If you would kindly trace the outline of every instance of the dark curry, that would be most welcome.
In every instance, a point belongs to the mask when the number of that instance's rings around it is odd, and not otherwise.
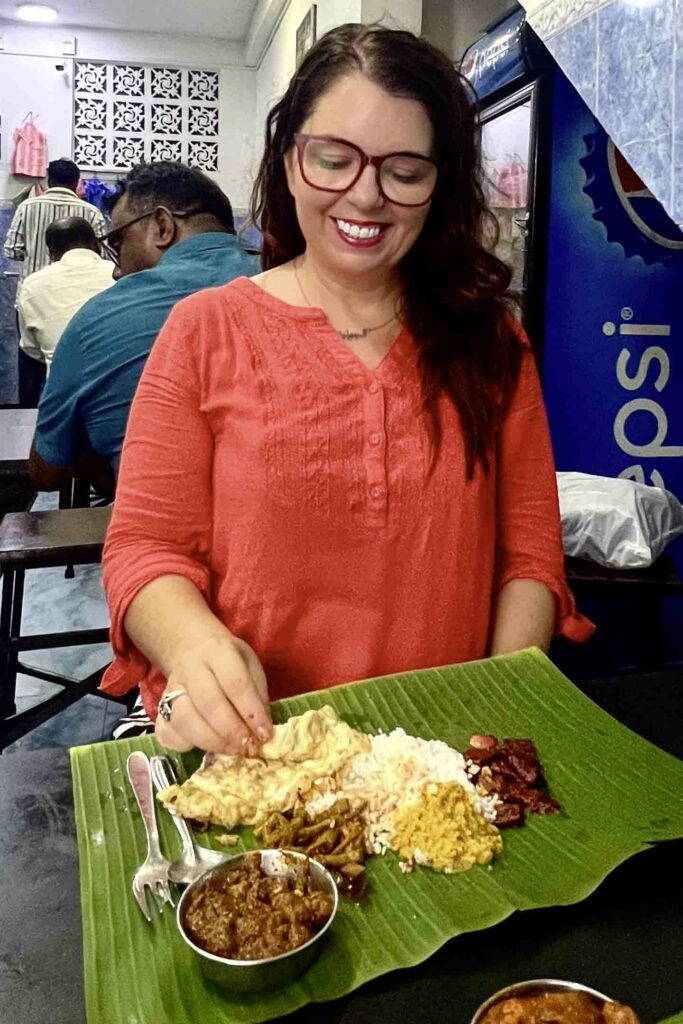
[[[322,929],[332,913],[333,901],[331,896],[315,889],[307,863],[297,864],[294,877],[270,877],[262,870],[260,854],[251,854],[237,866],[215,874],[189,896],[182,922],[190,939],[200,948],[217,956],[237,960],[254,960],[273,957],[293,950],[306,943]]]

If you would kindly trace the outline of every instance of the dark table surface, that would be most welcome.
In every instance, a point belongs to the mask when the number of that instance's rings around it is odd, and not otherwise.
[[[37,409],[0,409],[0,471],[18,471],[27,470],[31,444],[34,435],[37,417]]]
[[[654,1024],[683,1009],[683,840],[662,844],[636,856],[614,871],[589,898],[573,906],[517,913],[493,928],[455,938],[421,966],[380,977],[341,1001],[309,1007],[287,1019],[293,1024],[321,1022],[356,1024],[390,1024],[418,1020],[423,1024],[468,1024],[476,1007],[492,992],[515,981],[538,977],[554,977],[580,981],[636,1007],[644,1024]],[[68,751],[56,749],[0,756],[0,1021],[15,1024],[84,1024],[78,870]],[[633,730],[683,759],[683,670],[672,670],[581,684],[590,697]],[[136,1021],[135,1024],[174,1024],[170,1021]]]

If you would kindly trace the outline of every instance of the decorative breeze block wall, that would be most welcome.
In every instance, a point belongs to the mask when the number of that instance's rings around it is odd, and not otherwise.
[[[219,94],[219,72],[210,70],[77,61],[74,67],[74,124],[73,157],[81,169],[92,171],[124,171],[140,161],[179,160],[207,171],[218,171]]]

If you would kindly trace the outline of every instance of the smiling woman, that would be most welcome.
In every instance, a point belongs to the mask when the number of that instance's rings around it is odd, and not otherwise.
[[[267,700],[361,678],[479,658],[549,641],[555,629],[576,640],[590,636],[591,625],[577,613],[565,582],[554,469],[534,357],[508,306],[509,269],[481,245],[483,228],[489,221],[481,186],[474,106],[467,87],[445,55],[409,33],[347,24],[327,34],[308,52],[285,94],[267,116],[265,151],[254,192],[253,212],[263,231],[263,273],[187,299],[171,315],[148,361],[131,414],[104,565],[116,658],[102,686],[119,694],[138,684],[152,717],[165,690],[182,694],[156,723],[160,742],[181,750],[195,745],[214,752],[255,752],[271,732]]]
[[[480,245],[482,226],[492,223],[481,191],[474,99],[446,56],[407,33],[374,31],[347,25],[329,34],[310,52],[282,100],[270,111],[266,131],[266,151],[255,193],[255,214],[265,232],[264,267],[268,269],[299,257],[296,267],[301,287],[296,298],[273,279],[259,283],[286,301],[317,300],[341,333],[359,330],[360,303],[376,307],[364,317],[378,324],[398,308],[420,351],[423,398],[433,412],[438,393],[449,393],[460,414],[467,441],[469,471],[479,458],[486,465],[491,440],[519,373],[520,350],[510,329],[505,297],[510,271]],[[352,310],[346,307],[342,296],[333,297],[321,278],[329,270],[354,275]],[[378,363],[392,338],[390,330],[385,338],[374,336],[367,358]],[[482,404],[478,399],[484,389],[499,400]],[[440,435],[439,418],[431,416],[437,444]],[[338,252],[333,248],[335,236],[342,242]],[[333,167],[319,168],[321,158]],[[330,176],[339,177],[332,191]]]

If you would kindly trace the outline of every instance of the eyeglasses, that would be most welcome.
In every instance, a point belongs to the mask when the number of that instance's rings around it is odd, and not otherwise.
[[[172,211],[164,206],[156,206],[156,207],[128,221],[97,239],[106,255],[118,266],[120,261],[120,254],[125,234],[131,226],[155,214],[160,210],[164,211],[174,218],[181,218],[193,216],[202,213],[201,209],[185,211]]]
[[[410,152],[398,152],[372,158],[353,143],[334,137],[297,133],[294,137],[302,179],[310,186],[321,191],[336,192],[346,192],[356,183],[367,166],[371,165],[376,169],[378,190],[387,200],[400,206],[411,207],[421,206],[429,202],[436,188],[439,170],[438,164],[429,158]]]

